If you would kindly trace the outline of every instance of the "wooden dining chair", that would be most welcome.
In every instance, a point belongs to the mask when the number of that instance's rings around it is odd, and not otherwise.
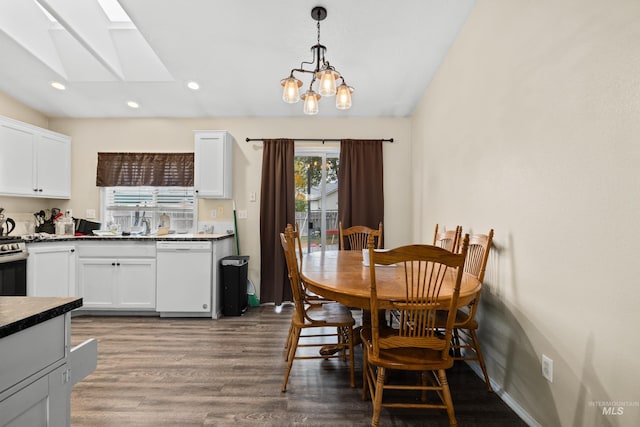
[[[350,377],[351,387],[355,387],[354,360],[353,346],[354,340],[353,334],[355,322],[350,310],[344,305],[337,303],[318,304],[311,306],[305,302],[303,286],[299,272],[299,265],[296,259],[295,248],[295,239],[292,226],[288,225],[284,233],[280,234],[281,243],[285,256],[294,302],[294,311],[292,317],[292,334],[286,357],[287,366],[281,390],[285,392],[294,359],[323,359],[340,358],[344,360],[349,359]],[[336,355],[312,355],[298,354],[298,348],[313,347],[321,348],[329,343],[341,350]],[[336,333],[329,333],[321,328],[336,328]],[[303,334],[302,331],[316,329],[316,333]]]
[[[314,304],[320,304],[336,302],[325,298],[310,291],[304,286],[304,282],[301,282],[303,288],[303,292],[302,296],[305,303],[309,305],[308,309],[318,308]],[[300,268],[302,264],[303,255],[300,234],[298,225],[294,222],[293,229],[293,235],[295,242],[298,267]],[[294,329],[292,320],[285,344],[285,349],[289,349]],[[285,356],[285,360],[287,361],[288,351]]]
[[[487,388],[489,392],[493,391],[487,371],[476,332],[479,326],[478,322],[475,318],[481,294],[481,290],[476,293],[473,300],[465,307],[457,310],[454,325],[452,340],[453,355],[456,360],[477,361],[480,366],[484,376]],[[464,272],[475,276],[481,284],[483,282],[494,232],[492,228],[488,234],[472,234],[469,238],[469,244],[466,258]]]
[[[358,225],[346,228],[343,228],[342,221],[339,221],[339,240],[340,250],[361,250],[367,248],[367,240],[370,235],[375,237],[376,249],[381,249],[383,244],[382,240],[383,226],[381,221],[377,230],[366,226]]]
[[[462,228],[461,226],[456,226],[455,230],[449,230],[439,229],[439,225],[436,224],[435,228],[433,245],[443,248],[452,252],[457,252],[460,241],[461,236]]]
[[[363,373],[363,398],[371,397],[373,403],[372,426],[378,426],[382,406],[392,407],[446,409],[451,427],[457,425],[453,403],[445,371],[453,365],[453,360],[449,353],[453,327],[466,255],[468,240],[465,236],[460,254],[430,245],[413,245],[400,247],[383,252],[376,252],[373,237],[369,237],[371,328],[363,328],[361,332],[364,356]],[[381,301],[377,295],[376,268],[398,268],[404,271],[406,298],[390,302]],[[416,385],[394,385],[387,376],[387,370],[420,371],[422,381]],[[404,402],[383,400],[384,390],[421,392],[419,397]],[[386,326],[378,314],[381,309],[397,310],[400,317],[399,329],[393,329]],[[448,275],[456,279],[452,296],[447,298],[439,298],[444,280]],[[444,329],[436,328],[437,311],[447,312],[447,321]],[[439,397],[439,402],[427,399],[432,393]]]

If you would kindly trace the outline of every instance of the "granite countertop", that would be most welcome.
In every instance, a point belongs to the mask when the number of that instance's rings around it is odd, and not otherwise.
[[[74,297],[28,297],[9,296],[5,297],[0,297],[0,339],[64,314],[72,310],[82,306],[82,298]]]
[[[77,236],[53,235],[44,239],[25,239],[27,243],[42,243],[49,242],[72,241],[94,241],[99,240],[122,241],[191,241],[214,240],[221,240],[234,237],[234,234],[208,234],[199,233],[195,234],[170,234],[159,236],[155,235],[141,236],[143,235],[125,236],[118,235],[96,236]]]

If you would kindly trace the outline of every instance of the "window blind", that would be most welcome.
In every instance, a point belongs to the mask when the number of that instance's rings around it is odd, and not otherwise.
[[[194,183],[194,153],[98,153],[96,186],[100,187],[131,186],[182,187],[192,187]]]
[[[177,209],[181,210],[183,209],[192,210],[195,204],[195,198],[193,188],[148,187],[115,187],[107,189],[105,200],[107,210],[128,210],[133,207],[142,208],[157,208],[157,210]]]

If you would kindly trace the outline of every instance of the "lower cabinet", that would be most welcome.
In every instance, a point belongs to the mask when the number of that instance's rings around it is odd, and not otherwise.
[[[189,241],[176,239],[168,242],[158,241],[158,250],[155,240],[125,241],[104,240],[94,241],[36,242],[28,244],[29,257],[27,263],[27,292],[29,296],[77,296],[83,298],[83,305],[78,311],[148,312],[154,311],[166,316],[220,317],[222,304],[220,290],[221,277],[220,258],[233,254],[234,241],[231,237],[226,239]]]
[[[48,243],[37,243],[27,245],[29,256],[27,264],[27,296],[50,297],[61,297],[76,296],[76,252],[74,243]]]
[[[38,426],[57,427],[70,425],[70,394],[73,386],[95,370],[97,361],[97,341],[93,338],[72,349],[69,348],[70,336],[70,314],[67,313],[0,339],[0,358],[3,366],[0,372],[0,426]]]
[[[155,310],[156,302],[156,269],[155,244],[150,242],[142,244],[112,243],[107,244],[78,246],[78,285],[79,293],[83,298],[83,309]]]
[[[155,309],[156,291],[156,259],[119,258],[115,259],[93,258],[80,258],[78,264],[78,272],[80,287],[84,308],[116,308]]]

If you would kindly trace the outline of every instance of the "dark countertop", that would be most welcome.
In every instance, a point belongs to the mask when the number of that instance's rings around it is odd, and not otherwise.
[[[28,243],[38,243],[55,242],[72,241],[76,242],[81,241],[204,241],[216,241],[234,237],[234,234],[169,234],[160,236],[153,235],[147,236],[62,236],[52,236],[49,238],[38,240],[34,240],[24,239]]]
[[[29,297],[8,296],[4,297],[0,297],[0,339],[64,314],[72,310],[82,306],[82,298],[74,297]]]

